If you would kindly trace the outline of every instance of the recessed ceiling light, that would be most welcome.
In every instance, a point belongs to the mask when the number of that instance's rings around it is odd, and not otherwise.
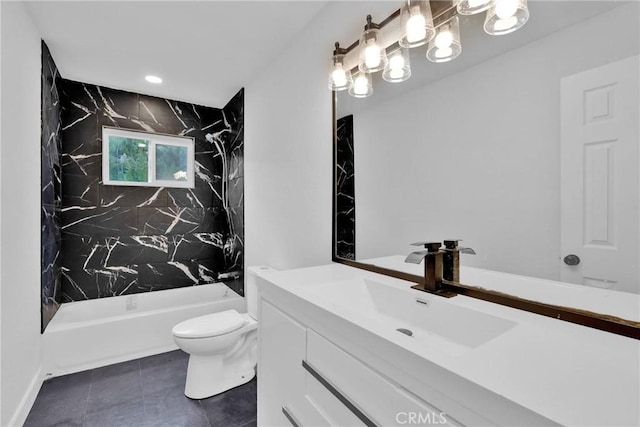
[[[151,75],[147,75],[146,77],[145,75],[145,80],[150,83],[158,84],[162,83],[162,79],[159,77]]]

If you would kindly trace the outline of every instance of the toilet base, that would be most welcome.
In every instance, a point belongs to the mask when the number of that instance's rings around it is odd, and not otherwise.
[[[221,357],[203,357],[192,355],[190,356],[184,393],[186,397],[193,399],[202,399],[214,396],[223,392],[251,381],[256,375],[254,367],[239,369],[232,369],[231,372],[225,372],[223,358]]]

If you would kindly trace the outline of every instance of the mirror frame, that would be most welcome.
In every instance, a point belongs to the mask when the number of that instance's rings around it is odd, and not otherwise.
[[[481,287],[443,280],[443,288],[454,293],[545,316],[640,340],[640,323],[617,317],[574,308],[543,303],[496,291],[492,291]],[[333,141],[332,170],[332,261],[352,267],[419,284],[424,284],[424,277],[344,258],[337,257],[337,199],[338,195],[337,146],[337,92],[331,91],[332,111],[332,137]],[[450,1],[431,0],[434,23],[435,28],[457,15],[455,4]],[[399,8],[379,24],[381,29],[401,15]],[[360,41],[356,40],[347,49],[348,53],[359,45]]]

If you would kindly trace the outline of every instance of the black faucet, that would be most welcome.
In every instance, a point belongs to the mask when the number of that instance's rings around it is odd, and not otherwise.
[[[423,246],[427,250],[416,251],[411,253],[406,257],[405,262],[419,264],[424,260],[424,278],[423,283],[412,286],[412,288],[431,293],[447,297],[455,296],[457,294],[446,287],[446,282],[459,283],[459,263],[460,253],[476,254],[474,250],[470,248],[457,247],[460,240],[444,240],[445,250],[440,250],[441,246],[441,242],[420,242],[412,243],[413,246]]]

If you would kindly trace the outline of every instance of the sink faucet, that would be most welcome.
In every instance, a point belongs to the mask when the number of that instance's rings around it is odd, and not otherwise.
[[[460,247],[457,244],[462,240],[444,240],[445,250],[444,248],[443,267],[443,278],[448,281],[459,283],[460,281],[460,253],[473,254],[477,254],[472,248]]]
[[[444,252],[440,250],[441,242],[417,242],[411,244],[414,246],[424,246],[427,250],[416,251],[411,253],[406,257],[405,262],[417,264],[421,263],[424,258],[424,283],[413,286],[413,288],[432,293],[441,293],[444,291],[442,287],[443,271],[443,258]]]

